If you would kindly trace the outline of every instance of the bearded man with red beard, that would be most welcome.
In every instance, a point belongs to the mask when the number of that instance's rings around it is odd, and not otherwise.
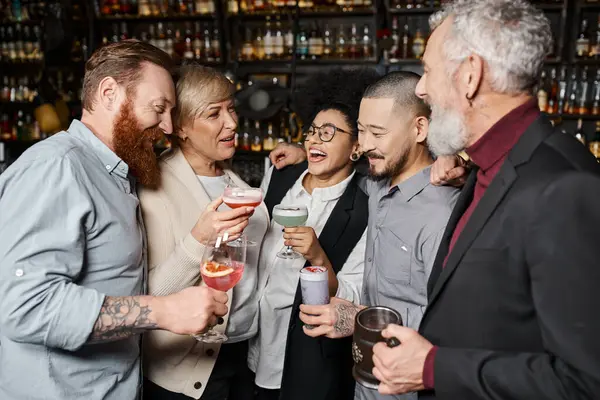
[[[175,103],[174,85],[170,74],[171,60],[167,54],[148,44],[136,41],[125,41],[100,48],[87,62],[82,97],[84,111],[81,120],[74,120],[68,130],[34,145],[0,176],[0,348],[0,364],[11,368],[0,368],[0,399],[133,399],[138,398],[141,378],[139,334],[149,330],[164,330],[186,335],[201,333],[227,311],[227,294],[204,287],[191,287],[168,296],[146,296],[147,254],[144,229],[137,193],[139,184],[157,187],[160,176],[152,145],[161,135],[172,131],[171,111]]]

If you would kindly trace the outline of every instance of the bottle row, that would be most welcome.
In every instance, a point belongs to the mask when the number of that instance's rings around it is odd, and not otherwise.
[[[422,8],[429,7],[438,8],[444,4],[449,2],[449,0],[390,0],[390,8],[395,9],[405,9]]]
[[[33,20],[36,21],[41,21],[45,15],[46,1],[10,0],[0,0],[0,21],[16,22]]]
[[[578,140],[589,149],[591,153],[595,156],[600,163],[600,121],[596,121],[595,126],[595,131],[593,136],[588,141],[588,136],[583,128],[583,120],[579,119],[577,122],[577,126],[576,131],[572,133],[575,137]],[[567,130],[563,128],[563,133],[568,134]]]
[[[400,30],[399,19],[396,15],[392,20],[392,27],[391,31],[392,47],[388,50],[384,51],[384,59],[390,62],[396,62],[405,59],[421,59],[425,49],[427,39],[418,23],[413,35],[411,31],[408,17],[404,21],[404,25],[402,31]]]
[[[34,77],[27,76],[17,77],[4,75],[2,79],[2,84],[0,92],[0,103],[29,103],[33,102],[38,93],[40,82]],[[52,74],[48,72],[45,76],[46,81],[42,83],[46,85],[58,94],[65,102],[76,101],[81,98],[82,81],[76,78],[74,72],[69,72],[64,79],[63,72],[59,71]]]
[[[36,62],[41,62],[44,57],[43,51],[41,50],[42,34],[40,26],[31,27],[27,26],[22,27],[19,23],[15,26],[0,26],[0,61],[13,63]]]
[[[121,23],[120,27],[114,23],[112,27],[112,32],[109,33],[105,32],[102,38],[102,45],[112,42],[116,42],[130,38],[135,38],[148,42],[164,51],[176,59],[182,60],[194,60],[202,62],[220,62],[222,59],[221,54],[220,33],[218,28],[211,23],[202,24],[199,22],[195,22],[192,29],[192,22],[187,22],[184,24],[175,24],[171,23],[165,24],[160,22],[155,25],[150,25],[139,30],[130,36],[129,30],[126,23]]]
[[[274,149],[279,142],[296,143],[302,141],[302,132],[294,120],[281,114],[278,130],[274,121],[263,122],[246,119],[240,122],[238,130],[235,136],[235,147],[240,150],[253,152],[270,151]]]
[[[592,80],[587,66],[580,70],[576,67],[572,68],[570,75],[567,74],[567,67],[563,65],[558,73],[557,68],[551,68],[549,75],[547,71],[543,71],[536,89],[539,107],[541,111],[550,114],[590,115],[600,115],[600,68],[596,72],[595,78]]]
[[[588,19],[582,19],[579,33],[576,40],[574,52],[575,57],[579,59],[591,59],[600,60],[600,13],[597,19],[597,25],[594,33],[590,36],[588,25]]]
[[[15,140],[24,141],[30,141],[43,139],[47,137],[47,135],[40,131],[39,124],[34,118],[31,113],[26,113],[21,110],[15,114],[13,118],[9,117],[9,114],[3,113],[0,117],[0,140],[5,141],[11,141]]]
[[[323,58],[332,59],[369,59],[377,56],[376,42],[374,36],[374,31],[368,23],[359,28],[355,22],[349,26],[341,24],[333,30],[328,23],[320,24],[314,21],[309,26],[301,25],[296,37],[296,56],[302,60],[315,60]],[[277,16],[273,27],[269,17],[267,17],[266,26],[253,29],[245,27],[244,40],[234,56],[241,61],[270,60],[289,60],[293,54],[294,36],[291,25],[283,26]]]
[[[154,17],[180,15],[209,15],[215,13],[215,4],[213,0],[100,0],[99,11],[102,16],[135,16]]]
[[[228,13],[234,15],[240,12],[247,13],[259,13],[279,11],[286,8],[292,8],[296,7],[296,0],[226,0]],[[370,10],[373,4],[371,0],[298,0],[298,7],[304,10],[317,11],[343,11]]]

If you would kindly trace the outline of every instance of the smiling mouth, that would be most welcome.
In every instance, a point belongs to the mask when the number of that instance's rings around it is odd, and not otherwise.
[[[228,143],[229,143],[233,141],[234,141],[235,135],[232,135],[232,136],[219,140],[219,142]]]
[[[319,149],[313,148],[312,147],[309,151],[308,156],[309,162],[319,162],[325,160],[327,157],[327,153]]]

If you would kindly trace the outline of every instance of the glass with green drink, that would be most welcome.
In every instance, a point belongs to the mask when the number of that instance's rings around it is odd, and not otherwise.
[[[285,227],[295,227],[304,225],[308,218],[308,210],[306,206],[300,205],[279,205],[274,206],[272,214],[275,222]],[[295,259],[304,257],[301,254],[293,250],[291,246],[285,246],[277,255],[277,257],[285,259]]]

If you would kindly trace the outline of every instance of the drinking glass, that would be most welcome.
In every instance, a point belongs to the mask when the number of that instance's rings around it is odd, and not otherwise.
[[[201,274],[203,281],[207,286],[216,290],[226,292],[234,287],[241,279],[244,269],[246,261],[246,253],[247,249],[245,236],[242,236],[236,244],[224,242],[221,237],[218,237],[215,243],[207,246],[203,255],[201,265]],[[198,340],[207,343],[220,343],[227,340],[227,335],[216,331],[211,327],[207,332],[193,336]]]
[[[231,208],[248,207],[256,207],[261,204],[263,197],[262,189],[258,188],[243,188],[232,186],[228,186],[224,189],[223,198],[224,203]],[[258,244],[254,241],[246,240],[246,246],[255,246]],[[240,239],[230,242],[234,245],[241,245]]]
[[[292,227],[303,226],[306,222],[308,218],[308,210],[306,206],[300,205],[292,205],[288,206],[279,204],[274,207],[272,213],[274,221],[285,227]],[[292,246],[284,246],[281,251],[277,253],[277,257],[285,259],[296,259],[304,257],[301,254],[293,250]]]

